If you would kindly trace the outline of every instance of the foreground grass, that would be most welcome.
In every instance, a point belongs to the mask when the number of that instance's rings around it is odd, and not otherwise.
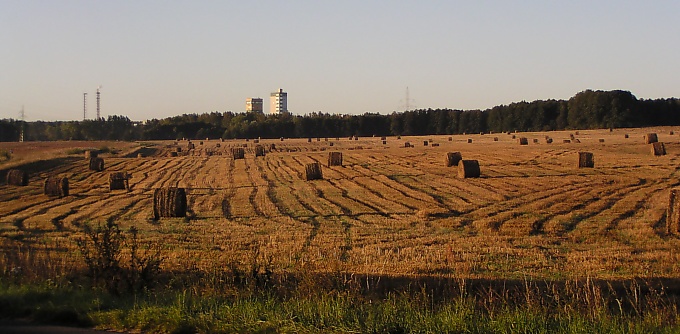
[[[432,303],[425,295],[391,294],[379,299],[374,299],[337,292],[333,293],[283,297],[264,292],[230,296],[201,295],[191,290],[157,292],[142,295],[118,297],[86,288],[48,284],[17,285],[4,283],[0,287],[0,314],[2,318],[25,319],[35,322],[111,329],[163,333],[304,333],[327,332],[344,333],[348,332],[369,333],[673,333],[680,332],[675,313],[664,309],[638,314],[623,314],[604,308],[588,314],[566,307],[552,309],[534,305],[498,306],[490,310],[480,310],[480,301],[470,297],[457,297],[445,302]]]

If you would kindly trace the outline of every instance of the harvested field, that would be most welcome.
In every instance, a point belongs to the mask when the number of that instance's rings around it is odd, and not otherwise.
[[[323,179],[306,182],[306,166],[329,160],[328,142],[304,139],[261,139],[259,144],[272,150],[257,158],[254,144],[243,148],[244,140],[205,141],[194,151],[213,153],[170,157],[177,149],[173,141],[143,143],[151,149],[139,160],[134,143],[126,143],[130,155],[99,154],[106,162],[106,173],[92,171],[80,152],[78,156],[56,155],[42,162],[23,154],[21,147],[32,143],[0,143],[0,147],[13,146],[18,160],[0,164],[0,179],[5,179],[10,168],[28,171],[28,186],[18,187],[0,183],[0,237],[28,242],[49,239],[64,241],[77,236],[82,222],[112,219],[124,227],[136,226],[144,238],[164,241],[170,256],[166,266],[182,268],[193,260],[199,267],[220,261],[252,255],[254,244],[273,259],[272,266],[278,270],[313,264],[315,269],[377,275],[439,276],[481,278],[558,278],[585,275],[598,278],[673,277],[680,276],[680,238],[667,233],[666,221],[670,191],[680,183],[680,138],[670,134],[671,128],[579,130],[579,144],[571,140],[569,132],[521,133],[522,138],[542,140],[540,145],[520,145],[510,136],[458,135],[388,138],[386,145],[372,137],[334,141],[333,151],[342,153],[342,167],[323,168]],[[154,220],[154,191],[163,188],[184,188],[186,197],[186,217]],[[483,173],[477,178],[460,178],[448,167],[448,152],[459,152],[464,159],[478,161]],[[68,179],[69,196],[44,196],[43,180],[54,174]],[[111,174],[119,172],[132,173],[128,191],[110,191]],[[666,155],[652,156],[644,135],[654,132],[665,146]],[[594,153],[598,161],[594,168],[579,169],[575,157],[585,151]],[[234,161],[232,148],[246,153]],[[424,143],[405,150],[405,142]],[[551,145],[542,144],[546,137],[556,139]],[[440,147],[424,146],[432,138]],[[89,147],[100,147],[102,143],[88,143]]]

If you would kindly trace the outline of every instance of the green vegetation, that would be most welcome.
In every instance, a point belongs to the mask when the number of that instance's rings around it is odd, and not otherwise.
[[[124,116],[110,116],[106,119],[62,122],[34,122],[26,123],[14,120],[0,120],[0,141],[18,141],[21,126],[25,126],[27,140],[136,140],[230,138],[329,137],[407,135],[453,134],[486,132],[535,131],[680,125],[680,100],[674,98],[650,100],[638,99],[628,91],[597,91],[587,90],[577,94],[568,100],[539,100],[531,102],[524,101],[481,110],[421,109],[382,115],[374,113],[366,113],[362,115],[332,115],[319,112],[298,116],[288,114],[274,115],[252,112],[245,113],[215,112],[200,114],[189,114],[161,119],[148,120],[145,124],[136,124]]]
[[[446,301],[435,301],[425,292],[389,294],[381,298],[372,298],[340,291],[283,297],[270,293],[243,292],[236,296],[205,295],[192,288],[128,296],[116,296],[81,287],[46,285],[27,285],[21,286],[2,284],[0,288],[0,312],[4,317],[25,318],[40,322],[161,333],[253,333],[347,332],[370,333],[629,333],[670,333],[678,331],[677,314],[671,307],[624,313],[607,307],[604,300],[594,300],[590,306],[587,301],[570,300],[552,305],[540,305],[542,298],[527,293],[525,305],[504,304],[503,296],[490,292],[485,296],[458,296]],[[597,290],[593,290],[590,297],[596,297]],[[589,310],[581,309],[586,306],[594,308]]]
[[[45,244],[35,240],[2,240],[3,251],[0,261],[0,319],[28,319],[32,322],[163,333],[314,333],[318,332],[401,333],[670,333],[680,331],[678,307],[679,301],[674,281],[648,281],[637,279],[619,282],[570,279],[558,281],[504,280],[468,280],[449,276],[407,277],[373,277],[341,272],[322,273],[306,268],[278,271],[256,249],[253,258],[224,263],[215,262],[210,268],[189,267],[179,271],[162,270],[163,251],[158,244],[139,243],[136,228],[122,230],[113,220],[95,225],[82,224],[80,237],[75,238],[79,255],[57,255],[55,249],[69,246],[61,243]]]

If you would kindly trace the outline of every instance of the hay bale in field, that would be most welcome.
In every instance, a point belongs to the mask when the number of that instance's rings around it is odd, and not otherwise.
[[[423,146],[429,146],[429,141],[425,140],[424,142],[423,140]]]
[[[6,176],[6,183],[7,185],[18,186],[26,186],[28,185],[29,177],[28,173],[24,171],[16,169],[13,169],[9,170]]]
[[[356,141],[360,138],[356,136],[354,138],[355,142]]]
[[[534,137],[533,142],[534,144],[538,144],[539,142],[539,140],[535,138]]]
[[[665,148],[664,143],[660,142],[655,142],[651,144],[651,151],[652,155],[657,156],[659,156],[666,155],[666,151]]]
[[[95,157],[97,158],[90,158],[89,165],[89,169],[93,171],[103,171],[104,169],[104,160],[101,158]]]
[[[457,178],[477,178],[481,176],[480,168],[479,164],[477,160],[462,160],[458,162],[458,167]]]
[[[674,131],[670,131],[669,134],[670,135],[674,135]]]
[[[397,136],[397,139],[400,140],[401,138],[401,136]]]
[[[564,138],[563,143],[571,143],[571,140],[567,139],[565,139]]]
[[[328,167],[335,166],[342,166],[343,162],[343,157],[341,152],[340,152],[334,151],[336,152],[329,152],[328,155],[328,161],[327,165]]]
[[[257,157],[261,156],[265,156],[265,150],[264,146],[258,144],[258,145],[255,146],[255,156]]]
[[[428,139],[428,142],[432,143],[433,141],[433,139]]]
[[[240,148],[232,148],[231,150],[232,156],[234,160],[239,159],[244,159],[245,155],[245,151],[244,148],[238,147]]]
[[[200,141],[199,143],[199,147],[200,146],[204,144],[203,141]]]
[[[84,153],[86,161],[92,158],[96,158],[98,155],[98,151],[96,150],[86,150]]]
[[[446,165],[447,167],[458,166],[459,163],[462,159],[462,154],[459,152],[448,152],[446,156]]]
[[[280,141],[284,141],[284,137],[280,137]]]
[[[599,143],[604,143],[605,141],[605,139],[601,138],[599,139],[598,140]]]
[[[512,139],[516,139],[516,135],[513,134],[511,137]]]
[[[269,145],[269,149],[270,153],[271,151],[275,151],[276,149],[276,145],[273,143]]]
[[[305,177],[307,181],[321,179],[323,179],[322,173],[321,166],[319,162],[315,162],[313,163],[307,164],[305,168]]]
[[[130,191],[128,179],[132,176],[126,172],[114,172],[109,174],[109,185],[110,191],[117,190],[125,190]]]
[[[645,135],[645,143],[647,144],[651,144],[657,142],[658,142],[658,137],[656,133],[649,133]]]
[[[431,147],[438,147],[441,145],[438,143],[433,143],[432,142]]]
[[[551,138],[546,138],[546,143],[549,144],[553,143],[553,139]]]
[[[575,131],[575,135],[579,135],[580,134],[579,131]]]
[[[493,140],[495,142],[499,141],[499,138],[498,137],[494,137]]]
[[[666,218],[666,222],[667,234],[672,235],[670,234],[676,235],[680,233],[680,188],[674,188],[670,190],[669,202],[667,210]]]
[[[452,136],[448,137],[448,141],[452,141],[454,139],[451,137]]]
[[[220,143],[216,143],[216,147],[219,148],[221,147],[221,144]]]
[[[473,140],[471,139],[467,139],[467,143],[473,143]]]
[[[528,139],[525,137],[520,137],[518,140],[519,145],[528,145]]]
[[[404,145],[405,148],[408,148],[412,146],[410,143],[411,142],[405,142]]]
[[[384,139],[382,142],[383,145],[386,145],[387,143],[386,139],[385,141]]]
[[[64,197],[69,195],[69,186],[68,179],[64,177],[57,177],[51,176],[53,177],[49,177],[45,180],[44,187],[44,194],[48,196],[59,197],[59,198]]]
[[[307,142],[310,143],[312,142],[312,138],[308,138]]]
[[[330,141],[329,146],[333,147],[331,146],[334,146],[334,144],[335,143],[331,142]]]
[[[157,220],[162,217],[186,217],[187,202],[186,193],[184,188],[159,188],[154,190],[154,196],[153,207],[154,219]]]
[[[572,140],[576,139],[575,138],[574,134],[570,134],[570,139]]]
[[[594,168],[594,157],[593,153],[589,152],[578,152],[578,167],[581,168]]]
[[[628,133],[627,135],[626,133],[624,136],[625,139],[628,139],[629,137]]]
[[[320,142],[321,141],[319,136],[318,138],[317,136],[317,140],[315,141]]]

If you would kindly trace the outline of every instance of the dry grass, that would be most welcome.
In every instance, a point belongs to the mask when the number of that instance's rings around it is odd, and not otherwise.
[[[678,185],[679,138],[670,134],[671,128],[636,129],[614,130],[581,130],[577,136],[581,143],[561,143],[570,137],[570,132],[522,133],[530,140],[541,138],[540,144],[520,145],[507,133],[495,137],[476,135],[456,136],[387,138],[387,146],[372,138],[321,141],[261,139],[263,146],[276,142],[276,150],[255,160],[252,146],[244,159],[232,160],[230,148],[242,147],[244,141],[205,142],[201,149],[217,152],[211,156],[166,157],[175,149],[171,142],[158,142],[155,155],[142,159],[107,156],[107,172],[127,171],[136,176],[130,180],[130,192],[109,192],[108,173],[91,172],[83,159],[58,161],[31,171],[29,187],[0,186],[0,237],[15,242],[37,237],[65,243],[78,234],[78,226],[86,221],[112,219],[125,228],[136,226],[145,240],[163,240],[170,254],[166,268],[196,268],[204,271],[251,255],[255,244],[274,270],[309,267],[321,271],[377,275],[436,276],[474,278],[552,278],[586,276],[606,279],[657,276],[677,278],[680,271],[680,239],[666,235],[665,219],[670,189]],[[187,217],[153,221],[153,190],[162,187],[183,187],[187,193]],[[458,179],[441,160],[450,151],[459,151],[465,159],[478,160],[482,168],[481,179]],[[323,169],[323,180],[305,182],[305,165],[327,159],[325,150],[332,141],[334,151],[343,152],[343,167]],[[57,199],[42,195],[42,181],[48,174],[68,177],[71,196]],[[666,156],[651,156],[643,135],[655,132],[668,150]],[[16,143],[1,143],[0,150],[12,146],[17,159],[25,163],[41,155]],[[578,151],[590,151],[598,158],[595,169],[577,169]],[[423,143],[432,138],[442,146],[404,148],[404,142]],[[53,155],[56,146],[63,152],[72,143],[54,143],[42,155]],[[544,142],[546,135],[556,140],[551,145]],[[88,143],[87,147],[99,147],[102,143]],[[475,140],[473,145],[466,144],[468,138]]]

